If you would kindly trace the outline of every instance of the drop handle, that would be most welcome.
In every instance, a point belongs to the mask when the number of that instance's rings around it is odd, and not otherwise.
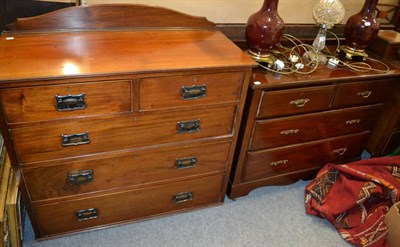
[[[280,132],[281,135],[286,135],[297,134],[301,131],[298,129],[288,129],[290,130],[285,130]]]
[[[332,152],[339,155],[344,155],[346,153],[347,149],[348,148],[341,148],[337,149],[332,151]]]
[[[269,164],[272,166],[279,166],[287,164],[289,161],[287,160],[282,160],[278,161],[272,162]]]
[[[369,98],[372,93],[372,91],[365,91],[361,92],[358,92],[357,95],[362,97],[363,98]]]
[[[361,119],[354,119],[350,120],[347,120],[345,123],[345,124],[350,125],[357,124],[361,122]]]
[[[302,107],[304,107],[309,101],[310,103],[310,99],[306,98],[307,99],[299,99],[290,101],[290,104],[293,105],[294,105],[299,108]]]

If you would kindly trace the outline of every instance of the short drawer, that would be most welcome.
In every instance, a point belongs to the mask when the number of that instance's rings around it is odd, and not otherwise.
[[[231,102],[237,102],[240,98],[243,81],[244,77],[244,73],[240,72],[236,72],[232,73],[224,73],[208,74],[190,75],[171,77],[163,77],[140,79],[140,100],[139,109],[143,111],[156,109],[175,108],[211,104],[215,104]]]
[[[197,110],[174,112],[167,112],[155,114],[143,114],[139,115],[125,114],[118,117],[112,116],[106,116],[73,120],[52,122],[51,124],[32,127],[12,129],[11,133],[13,137],[17,153],[22,164],[27,163],[85,155],[89,155],[98,153],[149,146],[157,146],[163,144],[222,136],[232,136],[233,124],[236,111],[236,106],[227,106],[229,107],[212,108],[205,110]]]
[[[96,228],[106,225],[129,221],[162,214],[213,204],[220,202],[222,196],[221,191],[223,179],[223,175],[218,175],[187,181],[174,183],[105,195],[84,198],[84,199],[71,200],[58,203],[39,205],[34,207],[39,227],[44,236],[48,236],[63,233],[92,228]]]
[[[23,169],[23,175],[32,201],[34,201],[71,196],[90,192],[103,191],[123,187],[147,184],[174,179],[182,179],[186,177],[218,172],[223,173],[227,164],[230,142],[225,142],[196,146],[188,148],[181,146],[171,149],[152,149],[140,153],[136,152],[129,155],[90,161],[61,164],[62,165]]]
[[[292,114],[296,114],[315,111],[324,110],[328,109],[330,106],[335,87],[336,86],[323,86],[319,87],[315,87],[295,89],[277,91],[273,91],[263,92],[262,98],[260,103],[259,110],[257,116],[258,118],[262,118],[278,116],[283,116]]]
[[[81,116],[100,115],[111,113],[116,113],[129,112],[132,108],[131,81],[115,81],[69,84],[50,86],[41,86],[4,89],[0,91],[8,123],[17,123],[32,122],[55,119],[63,119]]]
[[[257,150],[281,146],[305,142],[331,137],[370,130],[374,127],[375,123],[378,118],[382,104],[372,106],[351,108],[343,110],[330,111],[319,113],[314,113],[296,116],[267,120],[260,120],[256,121],[254,134],[253,135],[250,150]]]
[[[390,88],[387,84],[391,82],[391,80],[383,80],[379,81],[358,82],[352,83],[344,83],[339,85],[334,100],[333,107],[337,108],[356,105],[371,104],[373,103],[384,102],[385,98],[391,93]]]
[[[313,142],[300,145],[296,145],[288,147],[271,149],[253,152],[249,152],[245,166],[243,177],[243,181],[249,181],[276,176],[279,176],[325,165],[326,163],[333,162],[337,162],[360,157],[370,132],[365,132]]]

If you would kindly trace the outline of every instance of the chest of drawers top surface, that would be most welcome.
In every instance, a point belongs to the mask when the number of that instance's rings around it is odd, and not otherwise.
[[[320,65],[312,74],[297,74],[283,75],[266,72],[260,68],[257,68],[253,70],[250,86],[253,90],[264,89],[269,90],[293,88],[297,88],[305,86],[310,86],[327,85],[333,83],[342,83],[360,81],[372,80],[376,79],[381,80],[387,78],[392,78],[400,75],[400,71],[395,62],[391,61],[386,61],[374,62],[372,61],[367,63],[375,70],[367,72],[353,70],[345,67],[339,67],[334,69],[330,69],[325,65]]]
[[[225,68],[230,67],[255,66],[254,62],[249,58],[236,46],[220,32],[205,30],[144,30],[140,31],[102,31],[80,32],[67,32],[20,34],[7,33],[0,36],[0,81],[12,81],[26,79],[81,77],[99,75],[132,74],[142,72],[162,72],[183,69]]]

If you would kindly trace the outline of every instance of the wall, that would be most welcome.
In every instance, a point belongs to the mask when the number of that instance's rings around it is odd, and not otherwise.
[[[162,6],[193,15],[204,16],[211,21],[218,23],[245,23],[250,15],[255,12],[261,7],[263,0],[84,0],[87,4],[106,3],[132,3],[141,4]],[[312,16],[312,11],[314,4],[319,0],[279,0],[278,11],[280,15],[286,23],[314,23]],[[345,23],[346,19],[353,14],[357,13],[361,8],[364,2],[361,0],[341,0],[345,7],[346,11],[346,16],[342,23]],[[379,3],[389,3],[393,4],[398,3],[398,0],[380,0]]]

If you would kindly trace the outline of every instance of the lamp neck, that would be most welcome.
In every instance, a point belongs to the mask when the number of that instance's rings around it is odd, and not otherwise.
[[[262,8],[263,11],[274,12],[272,11],[277,11],[277,8],[279,0],[264,0],[264,2]]]
[[[374,13],[376,6],[378,2],[378,0],[366,0],[362,9],[361,12],[366,13],[370,13],[370,14]]]

